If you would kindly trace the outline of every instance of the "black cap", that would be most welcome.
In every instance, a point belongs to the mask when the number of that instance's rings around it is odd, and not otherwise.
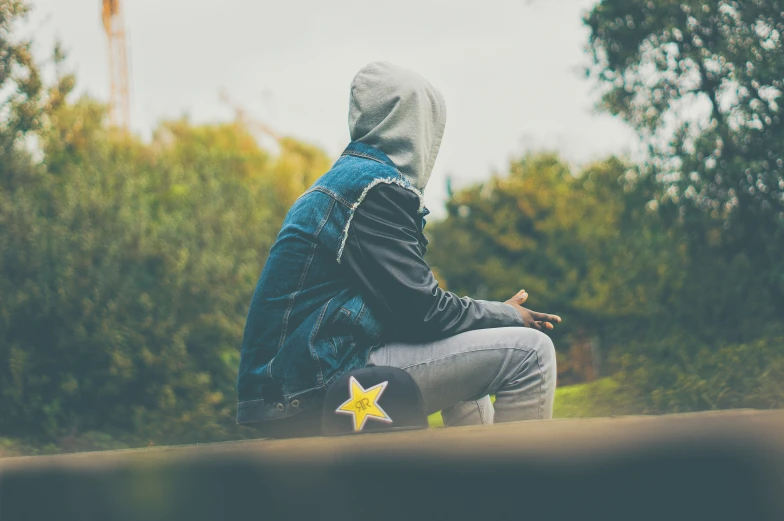
[[[369,366],[346,373],[328,388],[324,402],[322,427],[325,435],[353,434],[427,428],[428,424],[423,402],[419,388],[410,375],[399,368],[380,366]]]

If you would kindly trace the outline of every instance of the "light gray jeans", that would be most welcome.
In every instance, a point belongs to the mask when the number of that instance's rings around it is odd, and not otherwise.
[[[372,350],[368,362],[380,366],[391,366],[401,368],[411,375],[420,388],[428,415],[440,410],[446,426],[469,425],[532,419],[550,419],[552,415],[556,378],[556,361],[553,343],[547,335],[535,329],[515,327],[471,331],[436,341],[419,343],[390,343]],[[496,394],[495,405],[490,400],[490,394]]]

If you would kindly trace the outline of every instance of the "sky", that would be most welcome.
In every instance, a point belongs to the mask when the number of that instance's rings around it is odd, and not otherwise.
[[[526,0],[448,1],[399,0],[394,3],[340,0],[321,1],[175,0],[123,0],[129,57],[132,130],[147,139],[160,121],[188,115],[196,124],[232,120],[234,110],[220,98],[224,91],[253,118],[277,130],[321,147],[335,159],[349,141],[347,119],[349,85],[356,71],[371,61],[386,60],[419,72],[444,93],[447,105],[447,127],[425,199],[435,216],[442,215],[447,175],[456,188],[486,179],[494,172],[506,172],[510,160],[529,151],[556,150],[576,167],[611,154],[632,154],[636,142],[632,131],[619,120],[595,110],[596,86],[582,73],[591,60],[585,49],[589,33],[580,20],[595,2],[591,0]],[[34,10],[23,32],[35,38],[37,56],[46,59],[57,38],[69,53],[68,67],[77,74],[77,91],[107,101],[109,89],[107,47],[100,17],[101,0],[32,0]]]

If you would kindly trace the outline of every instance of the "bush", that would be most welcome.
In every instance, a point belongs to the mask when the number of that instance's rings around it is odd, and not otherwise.
[[[286,207],[327,159],[317,150],[284,140],[279,158],[271,158],[241,124],[194,127],[185,121],[163,124],[150,145],[104,128],[102,107],[87,99],[53,110],[39,135],[44,160],[30,177],[12,191],[0,192],[0,372],[0,402],[1,434],[78,438],[78,433],[90,431],[119,432],[145,440],[187,442],[220,439],[242,435],[234,420],[236,399],[235,384],[244,321],[253,289]],[[300,171],[296,180],[278,177],[292,163]]]
[[[655,349],[648,347],[645,354],[628,354],[623,356],[622,363],[621,381],[633,390],[642,411],[656,413],[735,408],[784,408],[784,336],[771,336],[746,343],[734,345],[727,345],[716,350],[703,346],[692,349],[683,348],[682,338],[664,342]]]

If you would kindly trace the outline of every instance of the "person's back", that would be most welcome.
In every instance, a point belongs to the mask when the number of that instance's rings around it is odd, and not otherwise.
[[[516,349],[502,344],[531,344],[524,351],[536,354],[544,406],[537,416],[549,417],[555,380],[552,344],[546,336],[531,330],[507,330],[524,326],[543,328],[557,319],[520,308],[524,293],[505,303],[461,299],[440,289],[423,257],[427,242],[423,233],[426,211],[422,196],[440,145],[446,115],[443,97],[417,74],[386,63],[373,63],[358,73],[352,85],[349,119],[352,141],[336,164],[296,201],[288,214],[256,288],[246,323],[238,382],[238,423],[259,425],[267,434],[284,425],[286,433],[309,434],[317,433],[317,410],[330,383],[350,370],[372,363],[404,367],[420,385],[429,413],[446,407],[445,420],[450,424],[492,422],[493,408],[486,395],[498,390],[503,411],[504,367],[490,367]],[[462,342],[470,330],[480,334],[481,344],[496,343],[494,362],[480,360]],[[435,348],[442,359],[452,358],[459,363],[451,368],[421,356]],[[480,383],[455,393],[448,390],[467,377]]]
[[[408,184],[392,165],[368,160],[366,156],[376,153],[372,147],[353,143],[333,168],[313,185],[291,208],[269,256],[252,301],[244,337],[238,391],[240,401],[238,421],[244,423],[285,417],[317,405],[312,399],[321,395],[329,382],[351,368],[366,366],[369,349],[382,341],[382,326],[356,286],[346,279],[340,264],[347,228],[366,187],[378,181]]]

